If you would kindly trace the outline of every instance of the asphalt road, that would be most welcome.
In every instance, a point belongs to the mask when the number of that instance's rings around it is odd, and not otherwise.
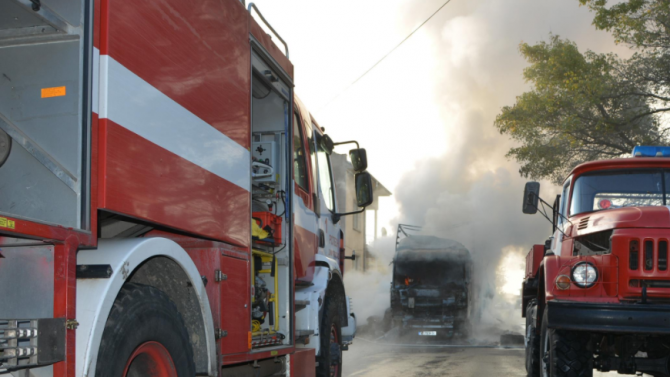
[[[521,348],[477,348],[453,346],[443,346],[438,344],[387,343],[368,340],[358,336],[348,351],[344,352],[344,359],[343,376],[348,377],[465,377],[493,376],[500,377],[525,377],[525,350]],[[617,372],[601,373],[594,371],[594,377],[615,377]]]
[[[439,377],[456,376],[460,377],[477,376],[522,377],[526,376],[524,364],[524,349],[481,348],[443,347],[436,344],[417,345],[413,344],[390,344],[370,341],[358,336],[350,350],[344,353],[344,361],[343,376],[352,377]]]

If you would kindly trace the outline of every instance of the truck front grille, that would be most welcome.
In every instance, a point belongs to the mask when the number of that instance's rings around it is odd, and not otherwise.
[[[654,245],[653,241],[647,239],[644,243],[644,269],[648,271],[652,270],[654,265]]]
[[[667,269],[668,247],[668,242],[664,240],[660,241],[659,240],[658,249],[658,269],[662,271],[668,270]]]
[[[629,252],[629,268],[632,270],[637,270],[639,265],[639,241],[637,240],[632,240],[630,241]]]
[[[632,239],[629,243],[629,269],[634,271],[639,270],[641,264],[643,272],[662,271],[668,271],[668,240],[664,239],[643,239],[642,241],[638,239]],[[640,242],[642,245],[642,250],[640,250]]]

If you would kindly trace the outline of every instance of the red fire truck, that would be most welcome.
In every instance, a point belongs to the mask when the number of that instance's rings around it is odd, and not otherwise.
[[[533,213],[539,211],[553,223],[553,236],[543,245],[534,245],[527,257],[526,274],[522,290],[523,301],[522,314],[526,319],[526,365],[529,376],[592,376],[594,369],[629,374],[644,373],[655,376],[670,376],[670,272],[668,268],[668,243],[670,239],[670,147],[635,147],[633,157],[585,163],[575,168],[564,183],[561,193],[552,205],[539,198],[539,182],[528,182],[524,194],[523,213]]]
[[[330,162],[334,144],[293,93],[294,69],[288,57],[288,47],[253,5],[236,0],[164,1],[108,0],[1,0],[0,5],[0,375],[73,377],[180,376],[341,376],[342,352],[354,340],[356,321],[343,286],[343,234],[337,222],[345,213],[338,213]],[[358,213],[373,201],[365,151],[353,142],[356,146],[350,153],[355,176]]]

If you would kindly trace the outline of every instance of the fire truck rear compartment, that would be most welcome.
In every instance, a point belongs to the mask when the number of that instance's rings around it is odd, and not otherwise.
[[[86,200],[87,192],[88,118],[81,115],[90,113],[90,60],[89,13],[84,1],[44,0],[35,4],[25,0],[5,0],[0,3],[0,178],[2,194],[0,198],[0,212],[8,216],[81,229],[86,229]]]
[[[252,170],[252,231],[251,316],[252,348],[258,348],[291,344],[292,325],[291,288],[291,259],[292,248],[287,244],[290,239],[290,218],[286,216],[290,198],[289,181],[290,169],[287,154],[290,106],[290,86],[283,80],[277,68],[273,68],[270,62],[262,58],[262,54],[255,51],[252,54]]]
[[[89,129],[91,106],[91,71],[92,45],[90,35],[92,15],[84,0],[1,0],[0,5],[0,228],[11,233],[17,226],[13,219],[22,219],[69,228],[88,230],[88,193]],[[65,336],[64,319],[54,319],[54,247],[39,243],[5,238],[0,265],[0,297],[4,298],[0,310],[0,373],[22,368],[47,365],[39,370],[49,374],[52,363],[65,359]]]

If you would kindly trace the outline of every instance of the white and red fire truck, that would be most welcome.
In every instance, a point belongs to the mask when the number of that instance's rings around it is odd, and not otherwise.
[[[288,57],[288,47],[253,5],[239,0],[161,1],[113,0],[0,0],[0,375],[45,377],[222,376],[341,376],[342,354],[355,336],[355,319],[343,285],[343,234],[337,223],[344,214],[338,213],[330,161],[334,144],[293,93],[293,66]],[[356,194],[360,212],[373,201],[365,151],[357,146],[350,153],[356,176]],[[259,19],[283,46],[283,52],[255,19]]]

